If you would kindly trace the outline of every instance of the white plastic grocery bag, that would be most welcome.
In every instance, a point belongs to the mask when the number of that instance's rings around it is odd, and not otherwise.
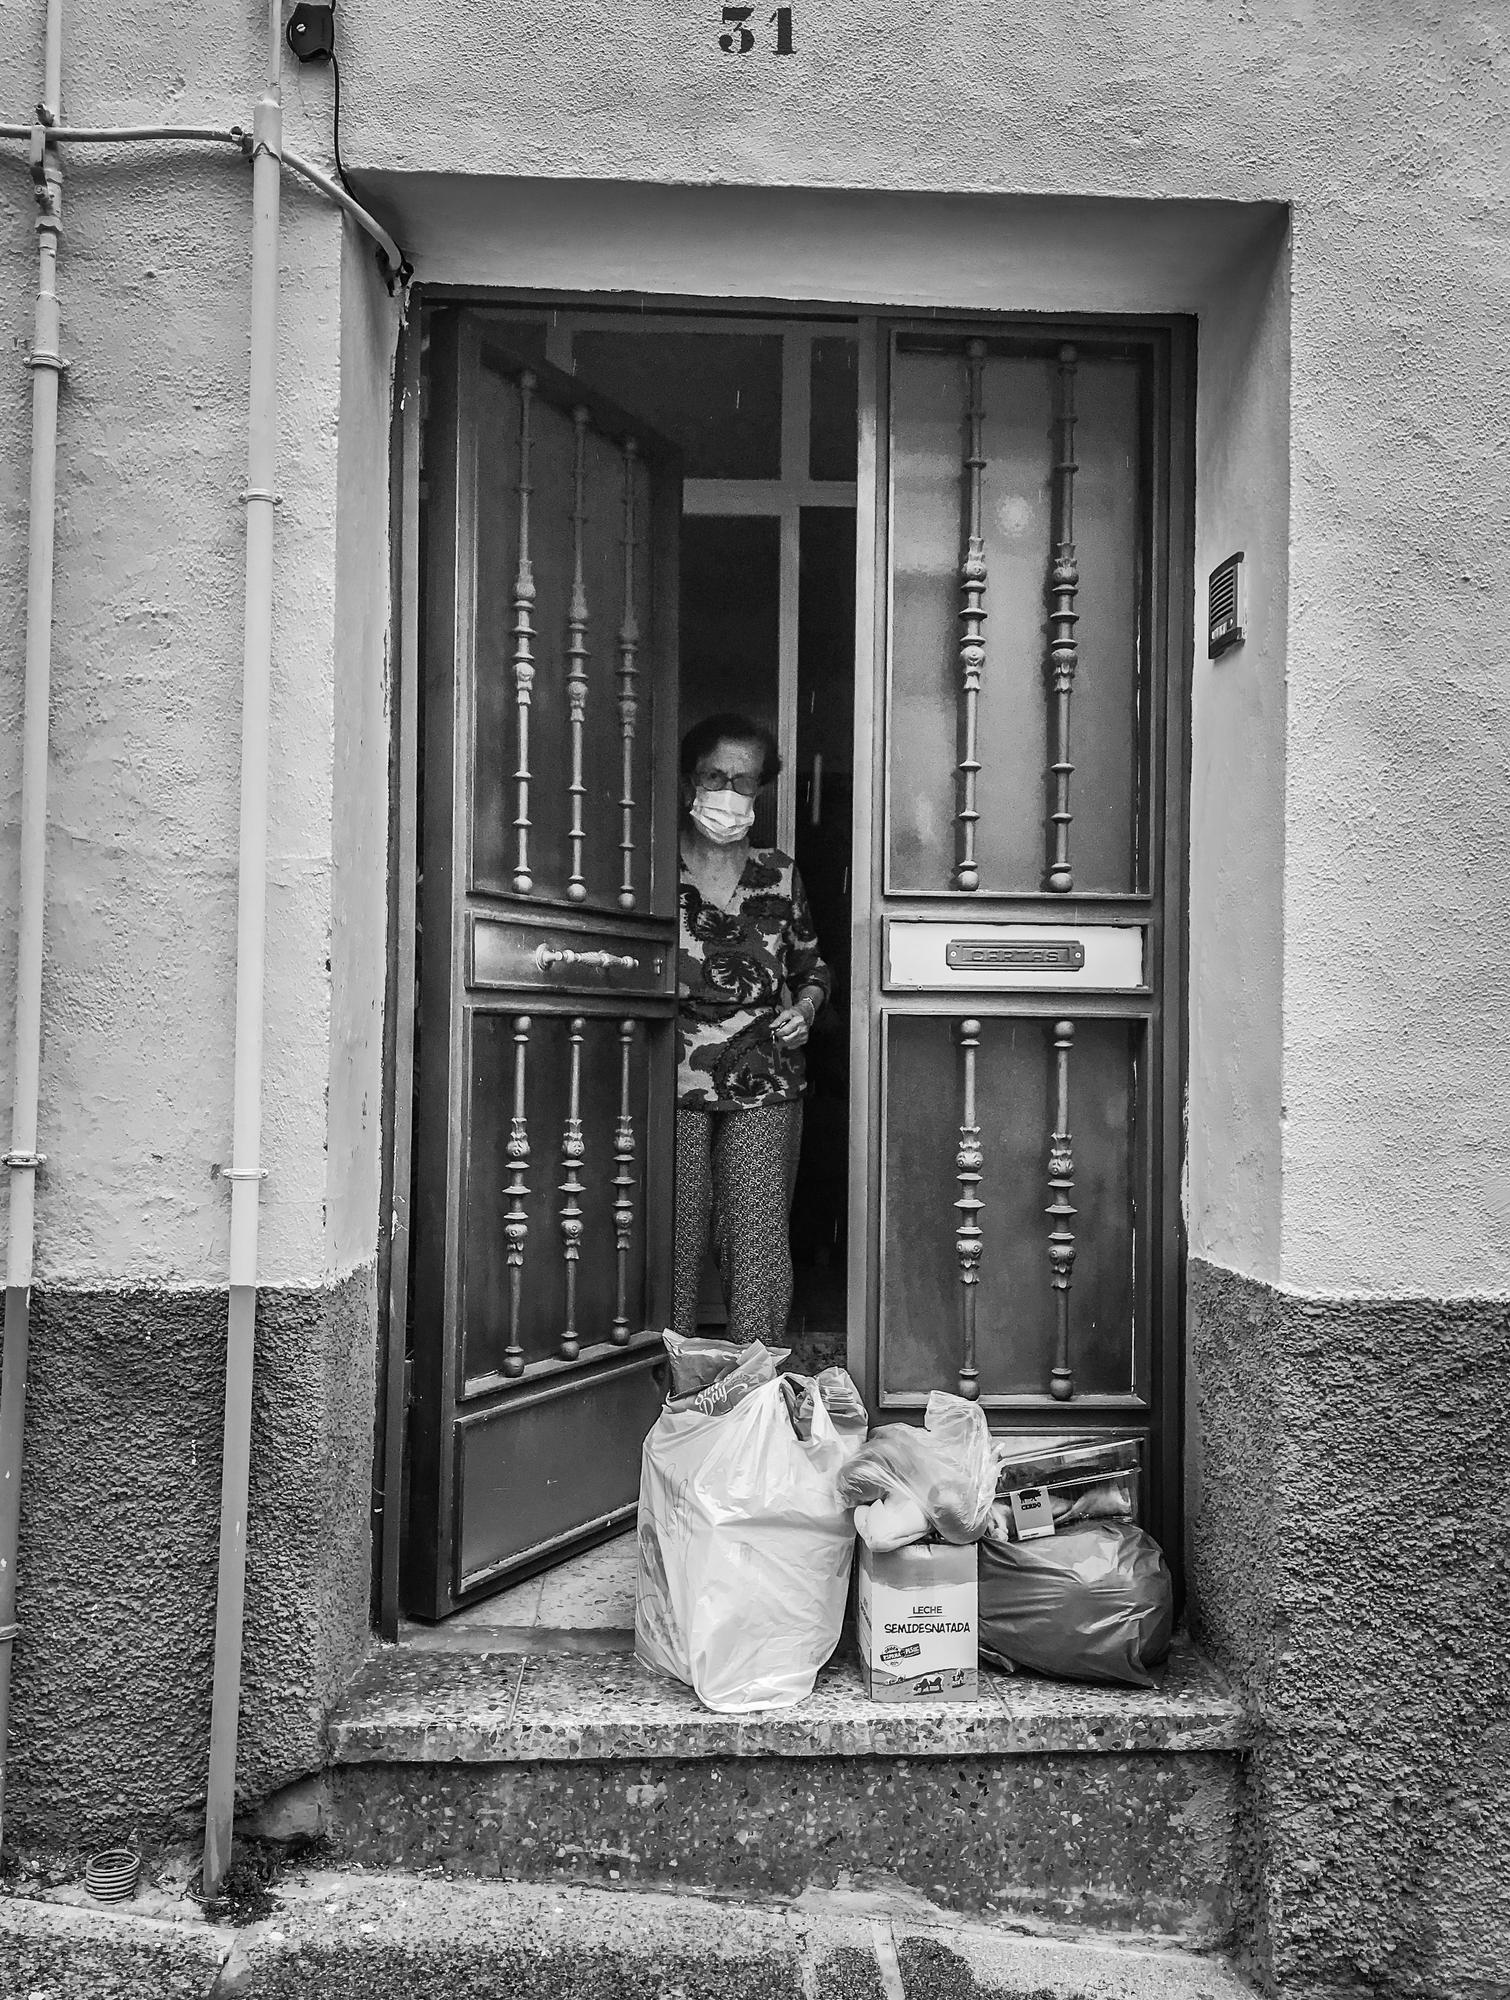
[[[811,1439],[796,1436],[780,1379],[762,1383],[731,1404],[719,1396],[717,1384],[681,1406],[664,1407],[642,1450],[636,1602],[636,1653],[641,1661],[690,1685],[707,1708],[732,1712],[792,1706],[806,1698],[840,1638],[853,1550],[852,1518],[836,1493],[836,1474],[850,1451],[820,1399],[814,1399]]]

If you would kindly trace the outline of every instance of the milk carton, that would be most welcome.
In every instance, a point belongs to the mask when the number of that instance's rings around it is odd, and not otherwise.
[[[861,1664],[869,1696],[877,1701],[969,1700],[977,1697],[978,1597],[976,1548],[937,1542],[920,1542],[879,1554],[860,1542],[857,1567],[857,1628]]]

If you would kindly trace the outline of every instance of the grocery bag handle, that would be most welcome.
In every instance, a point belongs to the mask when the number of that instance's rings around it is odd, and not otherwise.
[[[838,1433],[830,1413],[821,1395],[817,1393],[815,1388],[813,1399],[813,1410],[810,1443],[830,1442],[837,1439]]]

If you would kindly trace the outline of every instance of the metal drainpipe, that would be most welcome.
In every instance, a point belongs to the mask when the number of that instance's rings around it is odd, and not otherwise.
[[[44,145],[37,171],[39,269],[31,366],[33,400],[19,875],[19,914],[12,1137],[4,1162],[9,1170],[8,1252],[4,1317],[3,1369],[0,1373],[0,1830],[3,1835],[12,1653],[16,1637],[16,1582],[35,1223],[39,1088],[55,515],[60,316],[56,277],[62,206],[62,172],[55,148]],[[58,122],[61,108],[62,0],[47,0],[42,121]]]
[[[239,861],[233,1152],[231,1168],[228,1345],[226,1368],[219,1565],[203,1874],[205,1894],[216,1894],[230,1860],[233,1829],[243,1626],[254,1344],[257,1292],[268,784],[277,410],[276,374],[281,144],[281,4],[270,0],[268,76],[254,113],[249,417]]]

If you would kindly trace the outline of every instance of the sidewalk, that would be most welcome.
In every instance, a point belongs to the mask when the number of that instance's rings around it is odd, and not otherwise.
[[[0,1898],[0,1991],[10,2000],[1254,2000],[1251,1991],[1220,1963],[1153,1947],[1041,1938],[953,1920],[906,1894],[841,1891],[793,1905],[581,1888],[558,1889],[395,1875],[322,1872],[300,1875],[278,1886],[276,1915],[241,1930],[19,1898]]]

